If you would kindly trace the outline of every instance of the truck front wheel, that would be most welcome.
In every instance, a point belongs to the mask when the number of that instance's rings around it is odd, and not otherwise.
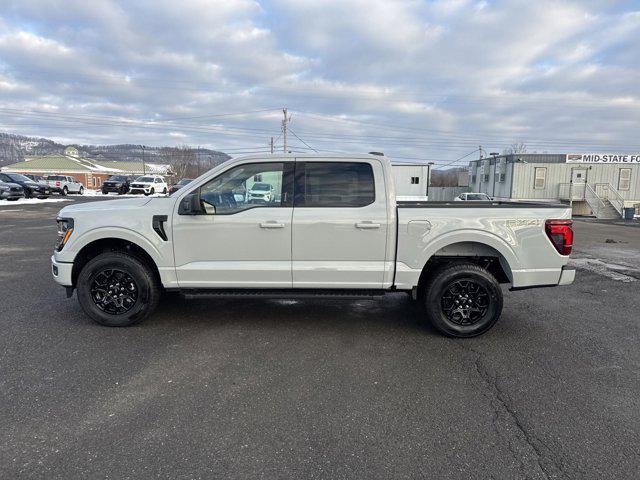
[[[160,297],[160,285],[152,269],[137,258],[125,252],[105,252],[91,259],[83,268],[78,278],[77,285],[77,293],[79,302],[84,311],[96,322],[105,326],[120,327],[129,326],[140,322],[150,315],[156,308]]]
[[[501,314],[503,303],[503,295],[499,284],[493,275],[483,268],[473,263],[457,263],[437,270],[425,283],[423,297],[427,316],[431,323],[437,330],[445,335],[453,337],[471,337],[483,334],[491,328],[498,320]]]

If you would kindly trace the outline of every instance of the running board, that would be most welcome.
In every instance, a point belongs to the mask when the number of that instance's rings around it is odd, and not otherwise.
[[[178,292],[187,299],[202,298],[222,298],[243,297],[288,299],[305,298],[329,297],[334,298],[357,298],[383,296],[388,290],[376,289],[182,289]]]

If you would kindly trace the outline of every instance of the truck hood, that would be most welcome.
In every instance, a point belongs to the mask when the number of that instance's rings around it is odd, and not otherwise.
[[[59,213],[59,217],[72,216],[76,213],[93,212],[99,213],[101,211],[111,211],[115,210],[122,211],[141,208],[148,204],[152,200],[149,198],[132,198],[130,199],[122,199],[102,201],[96,201],[66,206]]]

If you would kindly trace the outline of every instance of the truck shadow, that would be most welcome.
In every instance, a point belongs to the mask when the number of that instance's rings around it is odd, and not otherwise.
[[[188,299],[176,294],[165,295],[157,311],[141,325],[163,325],[174,324],[211,327],[235,324],[248,327],[284,329],[297,328],[331,329],[338,330],[365,328],[369,329],[402,330],[437,335],[436,331],[426,322],[421,322],[421,311],[408,295],[400,293],[377,297],[357,299],[326,298],[292,299],[273,299],[249,297]]]

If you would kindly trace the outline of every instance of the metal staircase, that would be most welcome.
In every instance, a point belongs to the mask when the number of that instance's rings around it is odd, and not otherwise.
[[[589,206],[594,215],[600,219],[618,219],[623,216],[624,206],[624,199],[614,187],[607,183],[597,183],[593,187],[585,183],[574,184],[568,183],[564,183],[559,185],[559,198],[564,200],[577,201],[585,201]]]

